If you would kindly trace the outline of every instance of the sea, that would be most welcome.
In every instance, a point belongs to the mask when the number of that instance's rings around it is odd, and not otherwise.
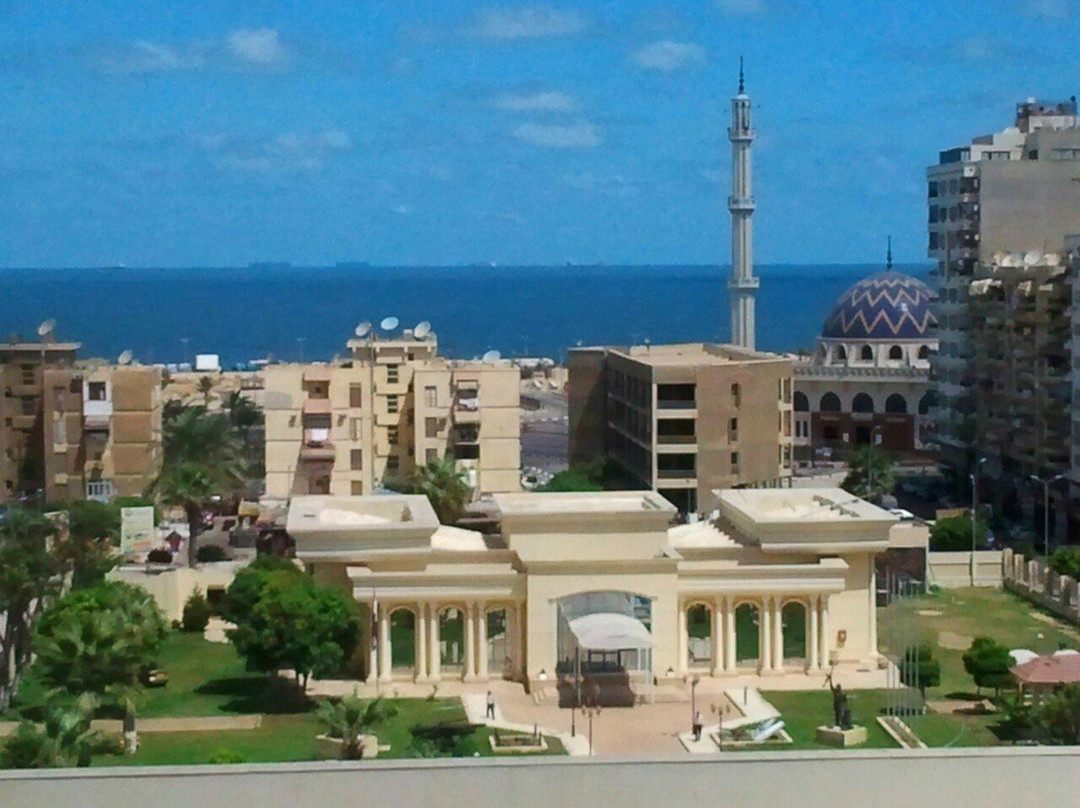
[[[81,356],[113,358],[128,349],[143,363],[183,363],[198,353],[219,354],[223,367],[236,367],[255,359],[324,361],[342,353],[357,324],[396,316],[402,329],[427,320],[438,337],[441,354],[454,358],[472,358],[494,349],[506,357],[546,357],[563,361],[569,348],[581,345],[725,341],[729,334],[728,267],[715,265],[671,266],[472,266],[414,267],[261,265],[244,268],[204,268],[0,269],[0,339],[16,333],[31,339],[42,320],[55,319],[57,339],[82,342]],[[757,297],[757,342],[766,351],[810,349],[835,301],[853,283],[883,268],[875,265],[765,265],[755,269],[762,282]],[[895,267],[926,280],[929,265]]]

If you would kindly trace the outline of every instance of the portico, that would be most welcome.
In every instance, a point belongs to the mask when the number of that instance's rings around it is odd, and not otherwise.
[[[631,688],[698,675],[721,678],[752,674],[778,678],[816,674],[834,665],[869,665],[876,660],[873,554],[887,545],[891,515],[838,489],[767,489],[716,491],[721,508],[706,521],[675,526],[675,508],[650,491],[495,495],[501,531],[491,535],[440,525],[424,496],[296,497],[290,507],[288,529],[297,542],[297,554],[319,580],[349,588],[364,616],[362,652],[355,666],[366,683],[516,680],[535,690],[555,687],[573,666],[565,640],[567,620],[594,628],[618,620],[636,622],[649,638],[647,654],[600,653],[606,670],[619,669]]]

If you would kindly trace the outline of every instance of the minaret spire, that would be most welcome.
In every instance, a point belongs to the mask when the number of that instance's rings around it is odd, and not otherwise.
[[[729,139],[732,145],[732,193],[727,202],[732,219],[732,274],[728,284],[731,307],[731,343],[738,347],[755,350],[755,294],[760,282],[753,275],[752,218],[755,206],[752,190],[751,146],[755,136],[751,123],[751,100],[745,93],[745,79],[743,61],[740,56],[738,94],[732,101],[732,124],[729,130]]]
[[[891,234],[887,238],[887,253],[886,270],[892,270],[893,266],[893,260],[891,248]]]

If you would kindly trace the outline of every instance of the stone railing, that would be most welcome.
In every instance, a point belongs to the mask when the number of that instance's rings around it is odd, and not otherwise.
[[[969,552],[952,552],[934,551],[928,553],[928,580],[930,584],[946,589],[962,588],[974,585],[978,587],[1001,587],[1003,582],[1003,551],[988,550],[975,552],[975,579],[972,583],[971,564],[973,555]]]
[[[1003,551],[1004,583],[1006,588],[1023,596],[1055,613],[1075,622],[1080,622],[1080,603],[1077,581],[1071,577],[1054,572],[1043,559],[1026,560],[1023,556],[1007,549]]]

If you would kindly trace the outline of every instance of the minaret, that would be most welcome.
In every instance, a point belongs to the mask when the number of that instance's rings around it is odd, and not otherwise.
[[[751,100],[745,93],[743,63],[740,56],[738,94],[732,100],[732,124],[728,131],[732,147],[732,163],[733,179],[732,192],[728,204],[732,219],[732,276],[728,284],[731,307],[732,344],[751,350],[755,350],[755,294],[760,282],[753,274],[752,229],[752,217],[755,207],[752,191],[751,147],[755,136],[751,123]]]

